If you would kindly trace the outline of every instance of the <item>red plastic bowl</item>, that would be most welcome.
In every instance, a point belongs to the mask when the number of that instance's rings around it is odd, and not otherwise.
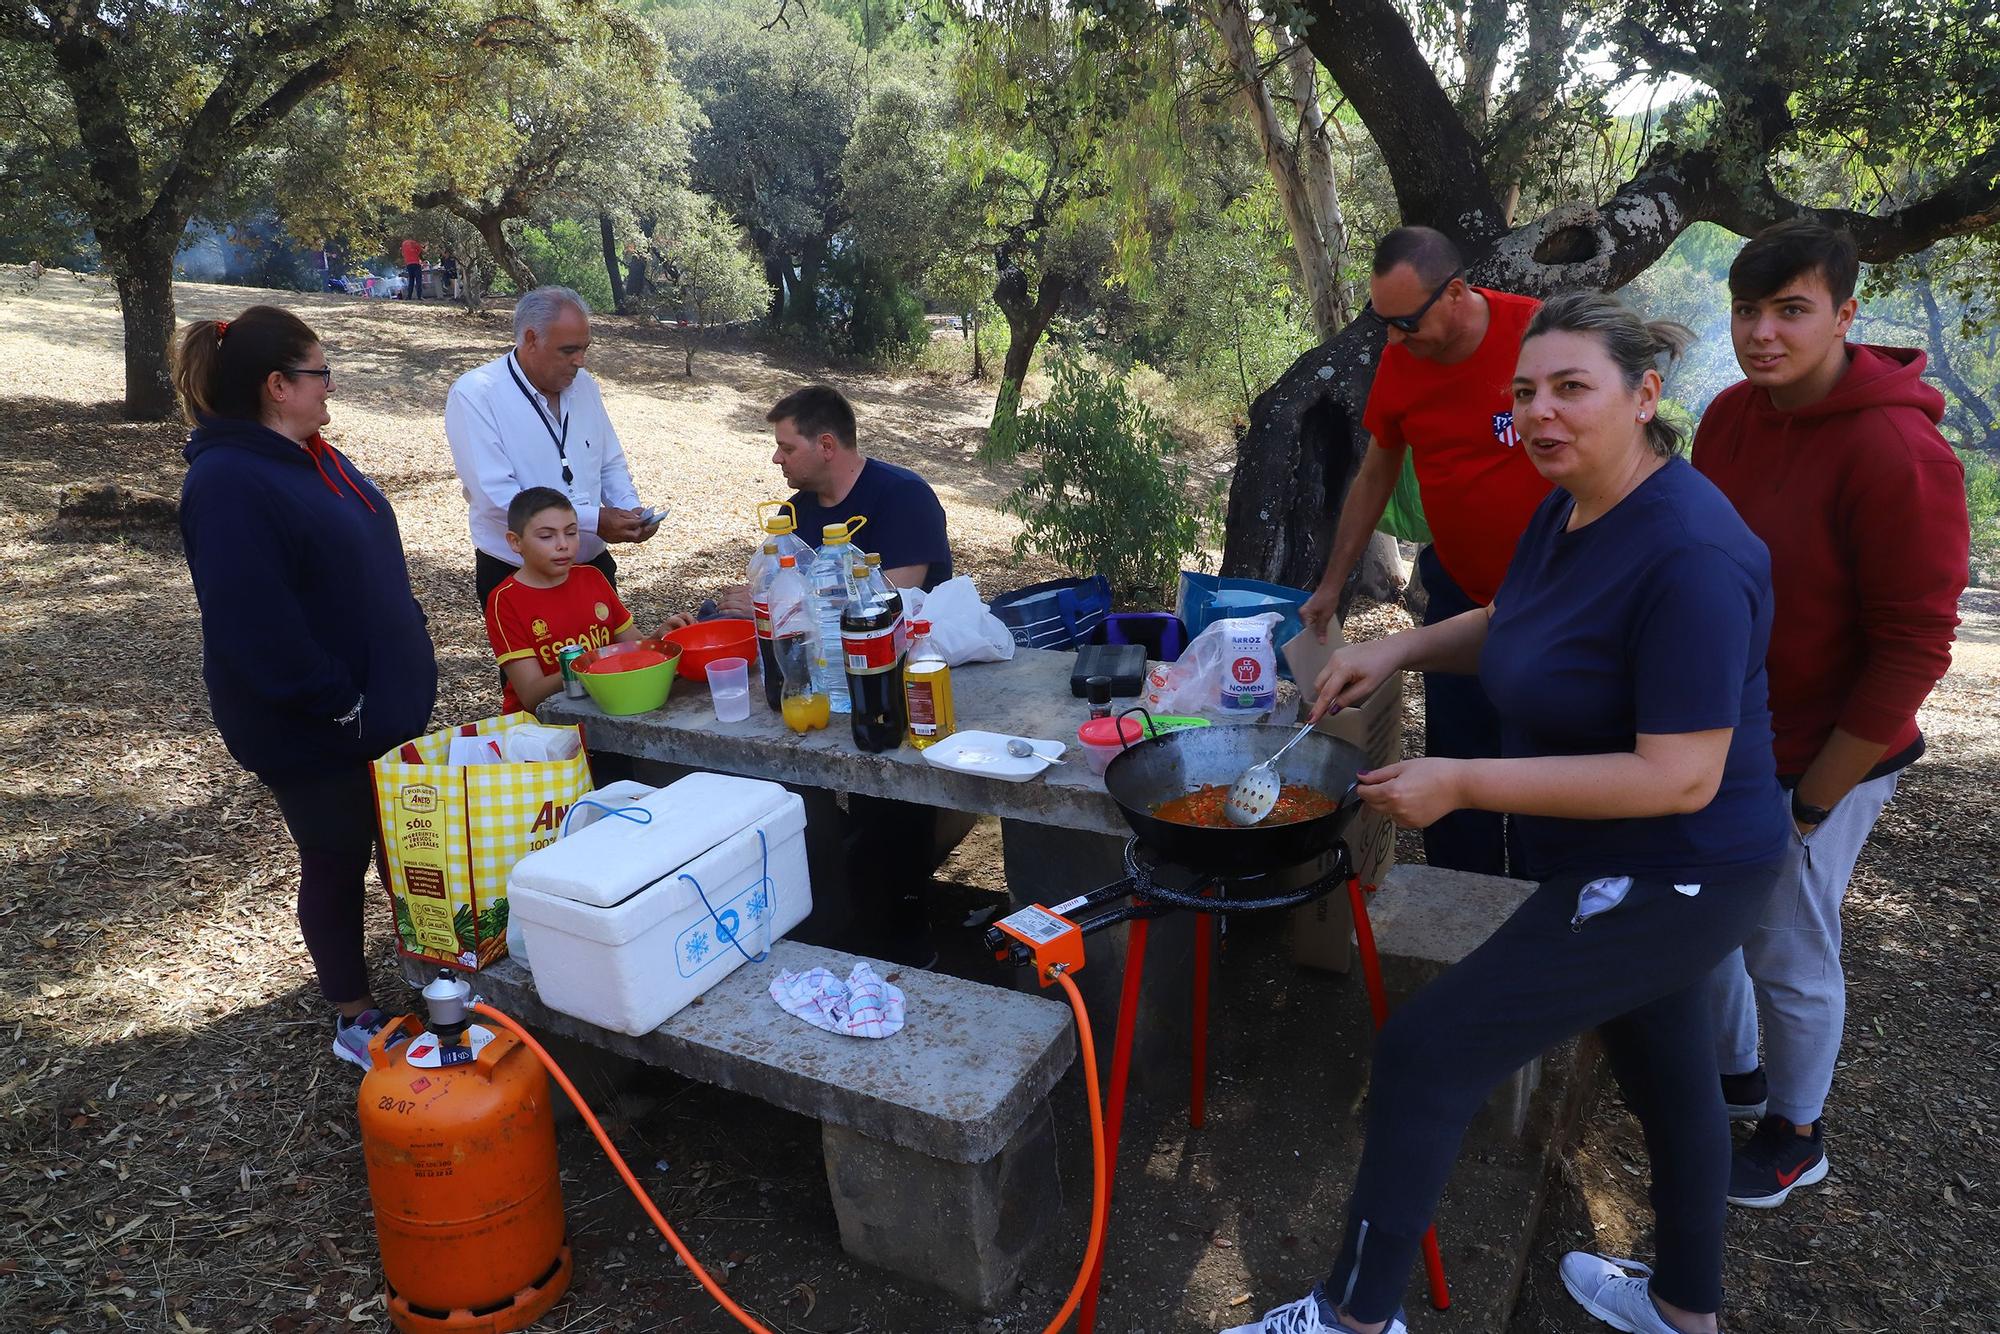
[[[750,619],[724,619],[701,622],[666,633],[664,639],[682,646],[677,672],[682,679],[706,684],[706,666],[713,662],[728,658],[741,658],[755,666],[758,656],[754,624]]]

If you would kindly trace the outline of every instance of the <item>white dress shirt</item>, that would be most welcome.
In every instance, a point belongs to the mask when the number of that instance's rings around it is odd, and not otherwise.
[[[583,369],[559,399],[560,412],[531,384],[512,351],[460,376],[449,391],[444,428],[467,503],[470,533],[476,548],[512,565],[521,564],[507,543],[507,507],[521,490],[544,485],[566,493],[577,511],[579,531],[578,562],[593,560],[606,549],[597,532],[599,510],[606,506],[636,510],[641,506],[618,438],[609,420],[596,380]],[[566,484],[563,477],[565,461],[572,477]]]

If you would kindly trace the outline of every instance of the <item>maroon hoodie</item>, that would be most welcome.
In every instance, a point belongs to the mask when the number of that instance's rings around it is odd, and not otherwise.
[[[1884,770],[1913,759],[1922,747],[1914,715],[1949,665],[1959,597],[1967,583],[1969,539],[1963,465],[1936,428],[1944,408],[1940,392],[1920,379],[1926,360],[1921,351],[1849,344],[1849,368],[1828,397],[1793,412],[1776,409],[1765,391],[1742,381],[1721,393],[1703,414],[1693,445],[1691,462],[1723,492],[1770,551],[1776,613],[1767,660],[1778,772],[1789,780],[1803,773],[1836,727],[1886,747]]]

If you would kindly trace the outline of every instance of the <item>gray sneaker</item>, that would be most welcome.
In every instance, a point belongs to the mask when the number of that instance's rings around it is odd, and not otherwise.
[[[387,1023],[388,1016],[378,1009],[371,1008],[351,1020],[336,1015],[336,1028],[332,1043],[334,1054],[366,1071],[373,1066],[369,1048],[372,1040]]]
[[[1348,1326],[1338,1321],[1329,1324],[1320,1317],[1320,1288],[1316,1288],[1305,1297],[1267,1312],[1260,1320],[1226,1330],[1221,1334],[1354,1334]],[[1400,1314],[1390,1319],[1382,1334],[1407,1334],[1407,1328]]]
[[[1573,1298],[1594,1317],[1617,1330],[1632,1334],[1681,1334],[1660,1313],[1650,1294],[1651,1268],[1636,1261],[1579,1251],[1566,1254],[1558,1265],[1561,1279]]]

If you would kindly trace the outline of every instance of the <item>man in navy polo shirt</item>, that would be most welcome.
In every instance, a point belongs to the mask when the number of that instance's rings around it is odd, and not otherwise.
[[[892,585],[929,591],[954,573],[944,509],[930,486],[913,471],[860,454],[854,409],[838,388],[814,383],[785,396],[766,413],[777,445],[773,459],[796,490],[790,499],[796,511],[799,537],[817,548],[824,527],[861,515],[868,520],[853,536],[857,547],[880,556],[883,573]],[[935,863],[936,825],[933,807],[849,793],[848,866],[864,933],[856,946],[895,962],[927,967],[937,959],[922,899]],[[751,615],[747,583],[726,589],[718,599],[725,613]]]

